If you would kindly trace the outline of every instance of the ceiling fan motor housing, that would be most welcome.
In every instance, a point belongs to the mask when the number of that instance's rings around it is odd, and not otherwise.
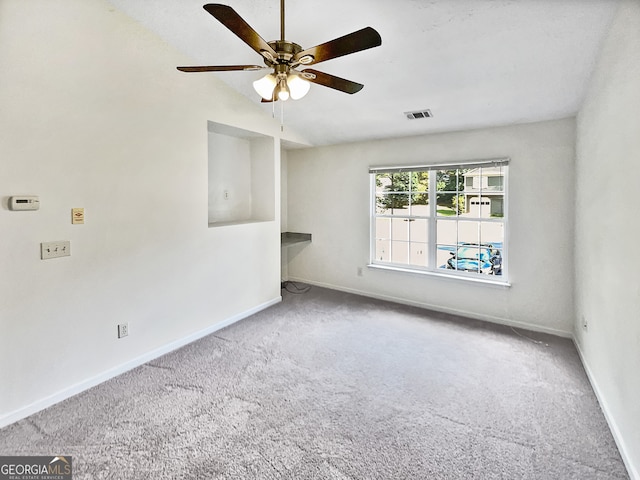
[[[301,46],[295,43],[283,40],[275,40],[267,43],[278,53],[278,57],[275,61],[270,63],[284,63],[289,64],[294,56],[302,50]],[[269,58],[265,58],[265,63],[269,66],[273,66],[268,62]]]

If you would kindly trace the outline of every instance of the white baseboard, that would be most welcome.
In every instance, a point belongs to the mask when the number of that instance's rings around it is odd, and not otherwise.
[[[573,341],[590,383],[593,389],[610,429],[630,478],[630,480],[640,480],[640,474],[632,463],[626,443],[610,410],[608,404],[590,367],[582,351],[579,343],[574,336]]]
[[[0,417],[0,428],[20,420],[106,381],[139,366],[206,336],[282,301],[282,296],[278,297],[201,330],[151,351],[88,379],[73,385],[51,395],[36,401],[26,406],[11,412]]]
[[[504,318],[481,314],[474,312],[449,308],[423,302],[419,302],[397,297],[364,291],[342,286],[324,283],[298,277],[290,277],[289,280],[308,284],[339,291],[402,304],[431,310],[442,313],[455,315],[523,329],[552,335],[570,339],[574,338],[572,332],[551,328]]]

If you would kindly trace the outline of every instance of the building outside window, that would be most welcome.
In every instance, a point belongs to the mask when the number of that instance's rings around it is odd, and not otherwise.
[[[507,260],[505,231],[507,222],[507,159],[456,164],[403,167],[378,167],[370,169],[372,213],[371,230],[371,265],[406,270],[456,275],[471,278],[483,278],[506,283]]]

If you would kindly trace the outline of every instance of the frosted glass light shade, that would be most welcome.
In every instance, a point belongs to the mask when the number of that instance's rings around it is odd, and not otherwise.
[[[273,96],[274,89],[277,84],[277,80],[275,75],[271,73],[272,74],[268,74],[262,78],[253,82],[253,86],[256,91],[260,96],[266,100],[272,100]]]
[[[287,77],[287,83],[290,91],[291,99],[295,100],[299,99],[305,96],[308,92],[310,88],[310,82],[302,78],[298,75],[292,74]]]

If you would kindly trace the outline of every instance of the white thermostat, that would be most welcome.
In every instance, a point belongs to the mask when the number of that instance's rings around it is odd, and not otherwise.
[[[38,210],[40,205],[39,196],[29,195],[31,196],[14,196],[10,197],[9,202],[9,206],[11,210]]]

